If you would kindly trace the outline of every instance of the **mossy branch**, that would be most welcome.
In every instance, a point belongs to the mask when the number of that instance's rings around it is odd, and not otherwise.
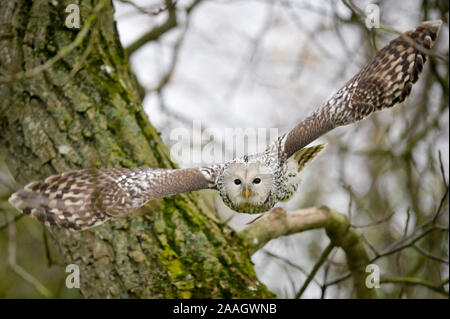
[[[331,210],[325,206],[319,206],[288,212],[280,208],[274,209],[268,213],[239,233],[242,239],[247,243],[250,254],[254,253],[261,248],[269,241],[279,237],[314,229],[324,228],[331,242],[330,247],[335,246],[341,247],[344,251],[346,256],[348,267],[353,277],[353,283],[357,298],[376,298],[376,294],[374,290],[367,287],[365,283],[367,274],[365,271],[366,266],[370,263],[369,258],[360,235],[356,231],[352,229],[345,215]]]

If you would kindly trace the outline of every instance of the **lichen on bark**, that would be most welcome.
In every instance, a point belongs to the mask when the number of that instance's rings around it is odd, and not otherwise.
[[[74,1],[12,0],[0,2],[0,67],[3,75],[14,76],[0,83],[0,151],[17,182],[24,184],[64,171],[92,167],[131,167],[142,166],[171,168],[176,166],[170,159],[168,151],[143,111],[134,76],[131,72],[126,54],[119,40],[114,20],[112,3],[106,0],[100,13],[96,15],[87,35],[80,44],[52,65],[34,76],[14,78],[15,75],[26,74],[55,56],[73,42],[79,30],[69,29],[64,25],[66,14],[65,7]],[[256,277],[245,243],[209,209],[198,192],[153,201],[134,216],[109,222],[90,231],[72,232],[57,229],[52,232],[66,263],[75,263],[81,267],[81,292],[84,297],[141,298],[182,298],[227,297],[263,298],[274,296]],[[80,0],[81,24],[89,18],[99,1]]]

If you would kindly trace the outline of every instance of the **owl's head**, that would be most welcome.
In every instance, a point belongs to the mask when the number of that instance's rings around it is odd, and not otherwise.
[[[220,194],[223,200],[228,206],[234,210],[245,213],[257,213],[266,211],[272,207],[267,207],[269,197],[273,196],[274,178],[274,171],[265,163],[258,160],[243,160],[229,163],[224,169],[217,184],[219,189]]]

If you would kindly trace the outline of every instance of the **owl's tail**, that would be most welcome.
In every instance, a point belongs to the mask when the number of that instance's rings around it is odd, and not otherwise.
[[[311,147],[307,147],[300,150],[296,152],[293,156],[293,157],[298,163],[298,172],[300,172],[306,165],[306,164],[310,162],[324,149],[326,145],[324,144],[320,144]]]
[[[55,175],[48,178],[43,182],[33,182],[27,185],[22,189],[11,195],[8,201],[12,205],[25,214],[37,219],[38,220],[48,226],[57,226],[71,230],[82,230],[99,225],[111,218],[96,207],[95,202],[97,190],[92,182],[87,181],[86,178],[95,178],[91,170],[85,170],[77,172],[69,172],[59,175]]]

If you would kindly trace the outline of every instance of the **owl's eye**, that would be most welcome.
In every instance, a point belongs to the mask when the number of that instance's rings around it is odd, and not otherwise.
[[[235,179],[234,181],[235,185],[240,185],[241,184],[241,180],[239,179]]]
[[[253,181],[254,184],[259,184],[261,181],[261,179],[259,178],[255,178]]]

